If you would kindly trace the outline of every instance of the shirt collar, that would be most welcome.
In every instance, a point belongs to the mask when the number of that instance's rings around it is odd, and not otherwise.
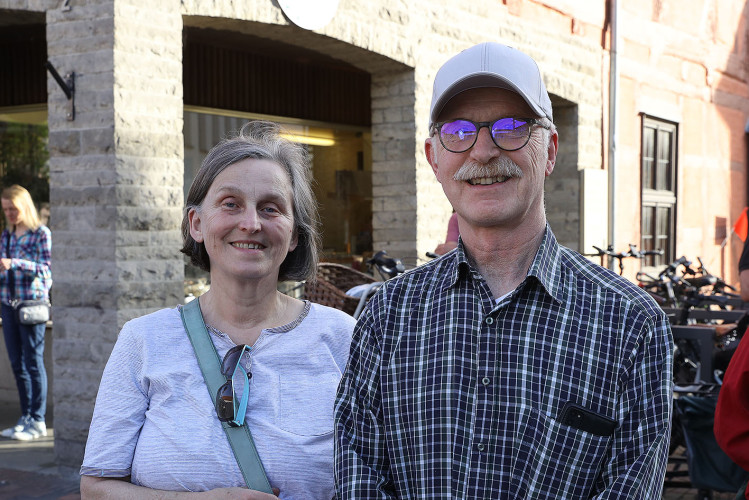
[[[561,261],[561,248],[547,222],[541,244],[530,266],[527,277],[534,277],[557,302],[563,302],[564,294],[562,284]],[[449,274],[448,285],[453,287],[463,273],[469,273],[475,279],[483,279],[479,274],[470,264],[467,258],[462,240],[460,237],[455,254],[454,265]]]
[[[547,222],[543,239],[534,259],[529,269],[527,276],[536,278],[546,290],[556,301],[561,303],[564,298],[564,292],[562,283],[561,260],[562,262],[561,249],[550,227]]]

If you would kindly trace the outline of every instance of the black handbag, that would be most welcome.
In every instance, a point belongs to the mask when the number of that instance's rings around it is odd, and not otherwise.
[[[19,323],[25,325],[35,325],[48,322],[50,318],[50,303],[47,299],[25,300],[17,300],[13,298],[15,295],[15,277],[12,271],[8,268],[8,278],[9,292],[11,296],[11,300],[10,304],[16,312],[16,316]],[[9,244],[10,240],[10,233],[7,233],[6,246],[6,257],[10,258]]]

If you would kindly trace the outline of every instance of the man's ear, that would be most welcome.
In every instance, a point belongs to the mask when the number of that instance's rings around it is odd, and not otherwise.
[[[547,160],[545,170],[545,176],[549,176],[553,171],[555,166],[556,158],[558,150],[558,135],[556,131],[554,131],[549,138],[549,142],[547,150]]]
[[[190,234],[195,241],[199,243],[203,242],[203,238],[201,226],[201,221],[200,216],[196,209],[192,208],[188,213],[188,219]]]
[[[428,137],[425,141],[425,153],[427,160],[431,166],[436,177],[439,181],[438,170],[438,166],[436,156],[436,149],[432,141],[433,141],[434,137]]]

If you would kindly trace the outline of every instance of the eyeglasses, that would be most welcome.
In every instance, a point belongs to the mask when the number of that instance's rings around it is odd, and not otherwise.
[[[218,417],[221,422],[226,422],[233,427],[243,426],[249,395],[249,381],[252,377],[252,373],[245,369],[240,362],[246,351],[249,355],[252,348],[247,345],[239,345],[230,349],[223,358],[221,369],[223,375],[227,377],[227,381],[217,391],[215,404]],[[238,405],[235,395],[241,391],[242,396]],[[251,365],[252,357],[248,356],[249,361],[248,370]]]
[[[446,150],[455,153],[461,153],[470,149],[475,145],[480,129],[484,127],[488,128],[493,141],[496,146],[505,151],[515,151],[524,147],[529,141],[533,125],[537,125],[549,130],[550,126],[543,125],[539,119],[505,117],[492,122],[476,122],[465,119],[460,119],[437,123],[432,126],[438,133],[441,143]]]

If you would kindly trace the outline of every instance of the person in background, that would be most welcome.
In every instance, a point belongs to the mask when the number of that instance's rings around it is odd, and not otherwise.
[[[1,236],[0,267],[0,294],[2,326],[6,347],[16,382],[20,400],[21,416],[13,427],[0,431],[0,435],[17,440],[28,441],[47,435],[45,415],[46,411],[48,384],[44,363],[45,323],[30,325],[21,324],[12,303],[17,300],[49,300],[49,292],[52,282],[50,266],[51,262],[51,234],[49,229],[41,223],[30,193],[20,185],[13,185],[2,190],[0,198],[7,225]]]
[[[554,170],[558,144],[551,103],[536,63],[522,52],[497,43],[483,43],[455,55],[436,73],[425,154],[458,217],[461,237],[456,250],[384,283],[368,303],[355,328],[350,356],[336,399],[336,475],[338,500],[369,499],[660,499],[668,456],[672,406],[672,343],[668,319],[653,299],[632,283],[558,243],[545,217],[544,181]]]
[[[749,337],[745,332],[741,332],[742,338],[727,367],[720,390],[714,418],[714,432],[716,440],[723,451],[740,467],[749,471]],[[742,301],[749,301],[749,239],[747,239],[739,261],[740,287]],[[745,484],[737,499],[742,498],[749,500],[749,489]]]
[[[434,251],[435,254],[442,255],[457,247],[459,236],[459,230],[457,214],[453,210],[453,212],[448,222],[447,232],[445,242],[438,245]]]
[[[749,302],[749,238],[746,239],[742,253],[740,257],[738,266],[739,270],[740,286],[740,294],[742,301]]]
[[[317,208],[311,189],[308,158],[302,146],[282,139],[278,125],[260,121],[247,123],[238,136],[221,142],[208,153],[189,191],[182,223],[183,252],[190,257],[191,263],[210,273],[210,289],[196,299],[218,355],[236,373],[240,364],[249,376],[249,399],[240,425],[248,425],[270,484],[281,499],[331,499],[334,494],[333,467],[333,403],[338,382],[345,367],[354,319],[341,311],[287,296],[277,291],[279,280],[305,280],[314,278],[318,260],[319,242]],[[81,469],[81,498],[214,498],[271,499],[272,495],[247,489],[214,405],[218,395],[209,393],[178,308],[162,310],[128,322],[123,327],[103,374]]]

